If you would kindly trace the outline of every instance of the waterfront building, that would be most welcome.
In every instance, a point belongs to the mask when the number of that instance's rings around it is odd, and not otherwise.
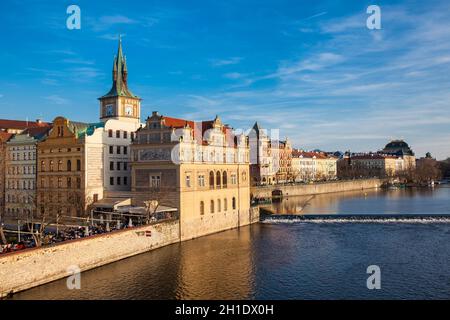
[[[273,165],[276,169],[275,179],[276,183],[282,183],[294,180],[293,179],[292,162],[292,146],[290,141],[287,137],[285,141],[271,141],[271,149],[272,161]]]
[[[376,153],[370,153],[366,154],[359,154],[353,155],[349,158],[343,160],[347,162],[355,176],[366,176],[391,177],[398,173],[402,171],[404,167],[404,162],[402,158],[397,156],[387,155]],[[344,166],[341,166],[342,175],[345,169]]]
[[[3,213],[4,213],[5,207],[5,180],[6,156],[6,149],[8,140],[13,136],[13,134],[1,131],[0,132],[0,218]]]
[[[292,170],[295,182],[304,182],[311,181],[315,180],[316,176],[316,163],[314,157],[315,157],[314,153],[310,152],[306,152],[302,150],[294,149],[292,153]]]
[[[54,216],[82,216],[90,204],[103,198],[103,134],[104,122],[91,124],[71,121],[63,117],[56,117],[53,122],[53,127],[45,140],[38,142],[37,166],[37,205],[38,213],[45,213]]]
[[[256,121],[248,136],[249,140],[250,156],[250,175],[252,184],[257,185],[262,185],[273,184],[275,180],[274,160],[272,156],[271,140],[268,135],[266,130],[262,128]]]
[[[292,152],[292,174],[295,181],[307,181],[330,180],[337,178],[337,158],[322,152],[308,152],[301,150],[294,149]]]
[[[403,159],[403,166],[400,170],[407,170],[415,167],[415,155],[413,151],[410,147],[405,141],[401,140],[392,140],[384,147],[385,148],[377,153],[387,155],[398,157]]]
[[[132,182],[133,200],[135,205],[142,205],[147,201],[152,201],[177,208],[180,216],[181,238],[186,239],[238,226],[242,218],[250,214],[250,196],[249,155],[248,140],[245,135],[234,136],[232,128],[222,123],[219,117],[209,121],[197,122],[164,116],[154,111],[145,126],[137,131],[137,136],[131,147],[132,153]]]
[[[48,132],[51,128],[49,125],[44,127],[36,127],[28,128],[23,132],[14,136],[7,142],[6,155],[5,180],[5,211],[9,217],[13,217],[18,219],[30,217],[35,212],[36,204],[36,188],[37,166],[37,158],[36,154],[37,148],[37,143],[45,138]]]
[[[131,191],[131,172],[129,164],[131,160],[130,146],[136,131],[140,126],[140,98],[132,93],[128,86],[128,70],[126,60],[123,54],[121,40],[119,39],[118,51],[113,63],[112,78],[113,83],[109,92],[103,96],[99,98],[100,104],[100,120],[105,123],[103,136],[104,146],[104,187],[106,192],[112,195],[116,192]]]

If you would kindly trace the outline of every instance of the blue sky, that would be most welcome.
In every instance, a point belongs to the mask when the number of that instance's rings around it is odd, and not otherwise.
[[[130,89],[142,98],[142,114],[147,115],[156,109],[162,114],[199,120],[212,118],[218,113],[225,122],[236,128],[248,128],[257,120],[265,128],[279,128],[282,136],[289,136],[295,146],[310,149],[366,151],[381,149],[391,138],[404,138],[420,156],[429,150],[440,159],[450,156],[450,13],[448,1],[320,1],[242,1],[50,1],[23,1],[3,0],[0,12],[0,118],[33,119],[41,117],[48,121],[61,114],[77,121],[98,121],[98,97],[110,90],[112,61],[117,49],[117,35],[123,34],[124,53],[127,57]],[[382,30],[366,29],[367,8],[371,3],[381,6]],[[66,9],[72,3],[81,7],[81,30],[67,30],[66,25]]]

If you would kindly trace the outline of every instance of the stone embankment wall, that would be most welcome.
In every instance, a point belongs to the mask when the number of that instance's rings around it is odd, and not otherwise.
[[[329,193],[351,191],[377,188],[382,186],[383,182],[381,179],[360,179],[358,180],[338,181],[330,182],[307,184],[285,185],[261,186],[251,188],[251,196],[255,198],[268,198],[272,197],[272,192],[276,193],[281,192],[282,196],[294,196],[311,195]]]
[[[191,239],[226,230],[244,226],[254,223],[259,222],[259,208],[255,207],[252,207],[246,210],[231,210],[227,212],[219,212],[211,214],[206,214],[194,219],[185,220],[182,224],[181,229],[181,239],[182,241]]]
[[[171,220],[140,227],[122,230],[66,242],[45,247],[29,249],[13,253],[5,254],[0,256],[0,299],[9,294],[24,290],[56,280],[70,276],[75,268],[81,272],[161,247],[185,240],[258,222],[259,218],[259,208],[254,207],[244,212],[237,211],[225,214],[218,213],[203,217],[182,232],[188,235],[184,240],[180,233],[180,225],[179,220]]]
[[[171,220],[155,224],[117,231],[109,233],[71,241],[46,247],[29,249],[0,256],[0,297],[4,297],[9,293],[13,293],[69,276],[74,267],[84,271],[174,243],[179,242],[180,238],[178,220]]]

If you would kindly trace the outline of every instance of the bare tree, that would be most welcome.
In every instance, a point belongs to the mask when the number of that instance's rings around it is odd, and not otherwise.
[[[146,222],[147,224],[151,222],[152,218],[154,218],[157,212],[157,211],[161,204],[168,200],[168,199],[171,189],[167,188],[163,188],[159,186],[155,187],[150,188],[149,193],[149,200],[145,201],[144,202],[146,209]]]

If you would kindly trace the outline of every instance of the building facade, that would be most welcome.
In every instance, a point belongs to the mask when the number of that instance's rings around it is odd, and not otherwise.
[[[271,140],[266,130],[260,127],[260,125],[256,122],[248,134],[250,155],[250,171],[251,181],[253,185],[262,185],[273,184],[275,181],[275,177],[276,171],[274,167],[274,158],[272,155]],[[275,148],[273,151],[276,152]]]
[[[22,133],[14,135],[7,143],[5,177],[5,210],[8,216],[12,218],[22,219],[26,219],[30,217],[35,213],[36,207],[36,189],[37,167],[37,143],[45,138],[51,127],[37,127],[27,129]]]
[[[271,141],[271,151],[273,167],[274,167],[276,171],[275,176],[275,183],[282,183],[286,182],[293,181],[292,158],[292,146],[290,141],[287,137],[285,141]]]
[[[312,181],[316,181],[333,180],[337,178],[337,158],[322,152],[310,152],[294,149],[292,153],[292,170],[295,181],[305,182]]]
[[[53,122],[53,127],[45,140],[38,143],[37,166],[37,207],[38,213],[45,213],[51,216],[80,216],[84,214],[89,205],[98,200],[103,198],[103,133],[104,123],[89,124],[71,121],[63,117],[56,117]]]
[[[6,154],[7,143],[9,139],[13,136],[13,134],[0,131],[0,218],[5,212],[5,194],[6,162],[7,157]]]
[[[192,238],[232,227],[234,221],[239,221],[240,217],[250,213],[250,184],[248,139],[244,135],[234,136],[231,128],[222,124],[218,116],[215,120],[196,123],[191,121],[163,116],[154,111],[152,116],[147,119],[145,127],[138,130],[136,139],[132,145],[132,187],[135,204],[140,205],[149,200],[157,201],[162,204],[175,207],[179,210],[182,239]]]

